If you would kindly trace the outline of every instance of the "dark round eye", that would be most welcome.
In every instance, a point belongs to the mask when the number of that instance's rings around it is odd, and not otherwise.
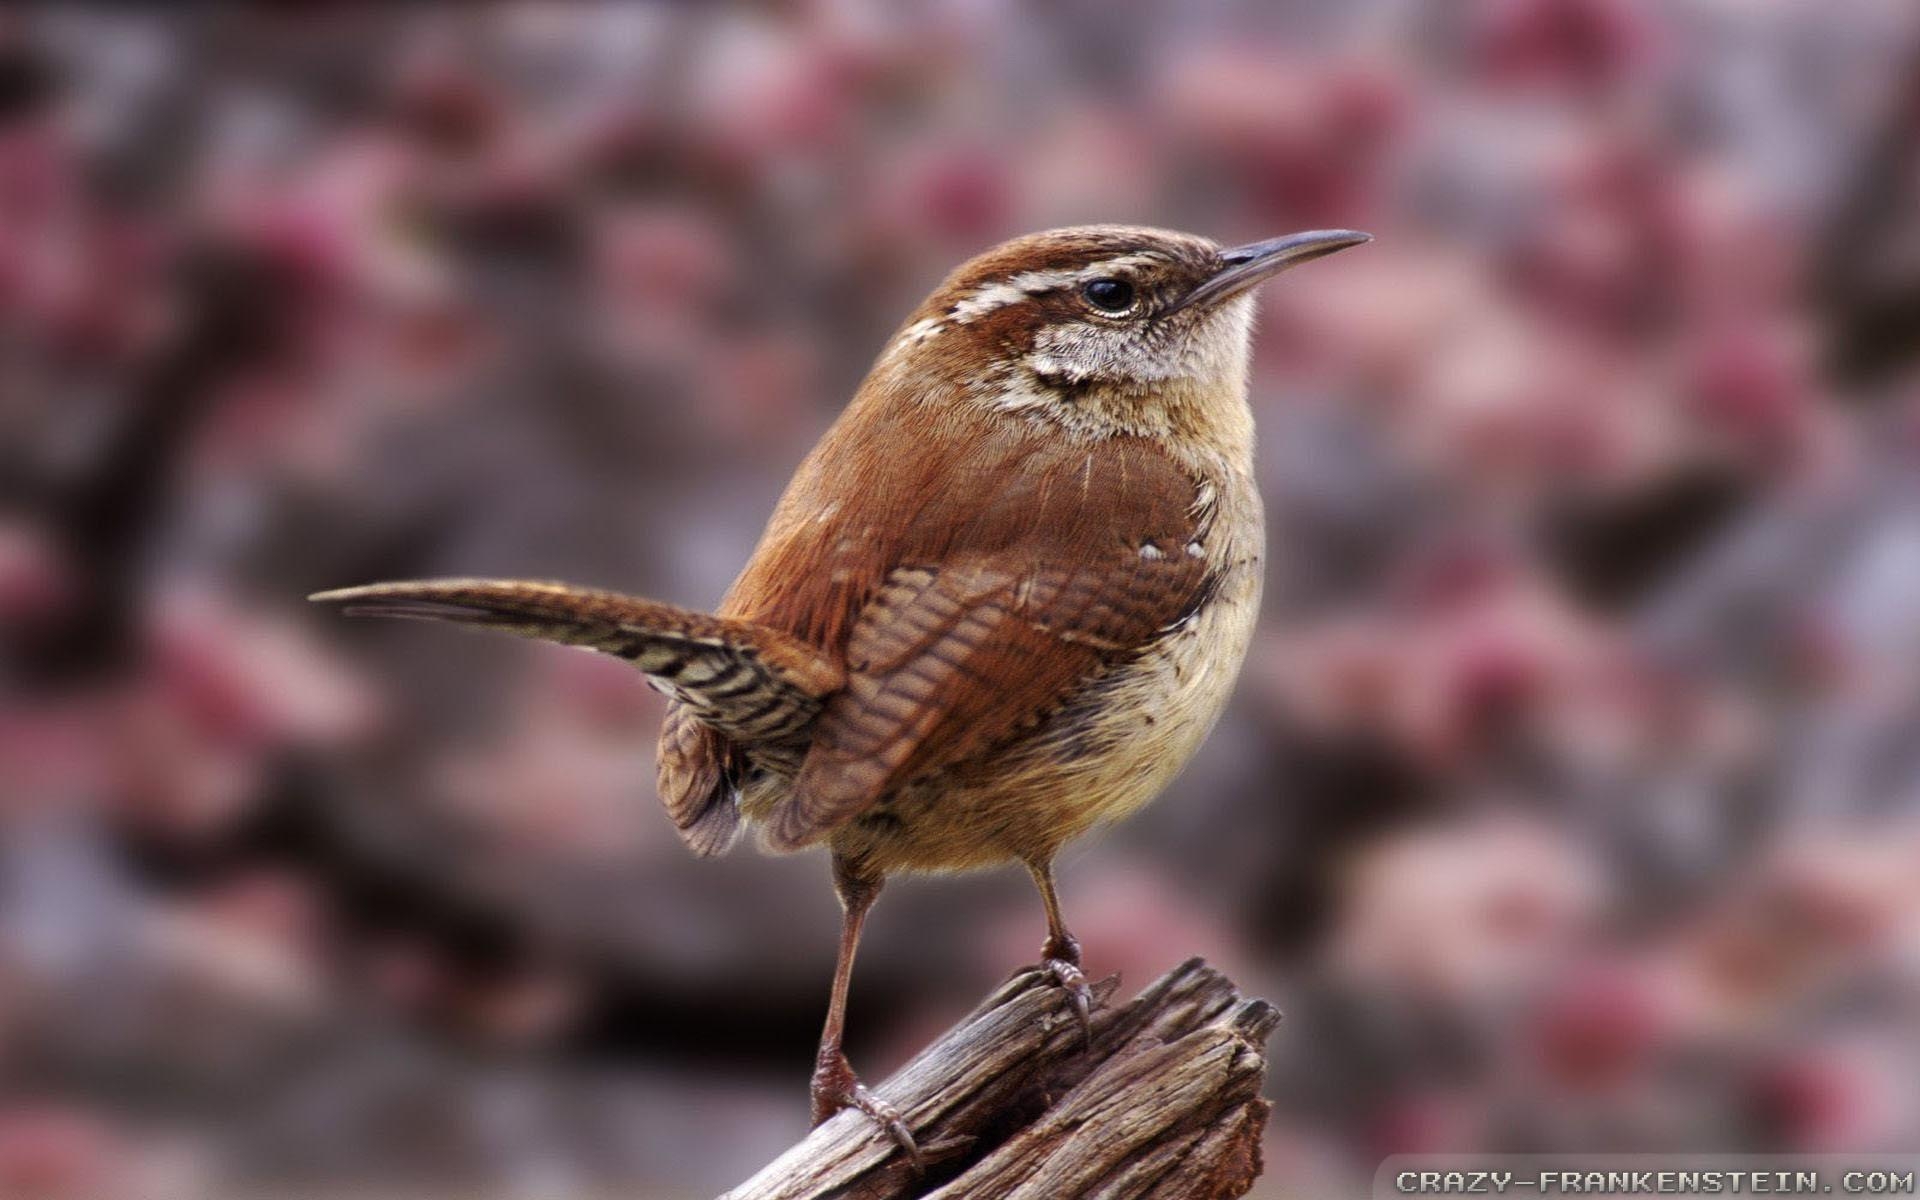
[[[1124,280],[1115,278],[1097,278],[1085,284],[1081,292],[1090,304],[1099,309],[1109,312],[1122,312],[1132,306],[1135,298],[1135,290],[1132,284]]]

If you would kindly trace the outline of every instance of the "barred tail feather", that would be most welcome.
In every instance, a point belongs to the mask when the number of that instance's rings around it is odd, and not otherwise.
[[[586,647],[630,661],[704,724],[743,746],[782,742],[800,735],[818,715],[822,698],[841,687],[844,677],[840,668],[813,646],[778,631],[746,621],[720,617],[636,597],[554,583],[497,580],[455,579],[374,584],[317,593],[310,600],[341,606],[346,615],[434,620],[491,629],[529,638]]]

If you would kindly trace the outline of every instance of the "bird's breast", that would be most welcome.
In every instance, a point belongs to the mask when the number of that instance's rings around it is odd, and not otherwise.
[[[1027,731],[994,752],[912,785],[835,838],[836,848],[888,870],[952,871],[991,866],[1012,860],[1042,860],[1094,826],[1123,818],[1156,797],[1191,758],[1225,708],[1251,641],[1258,614],[1263,573],[1264,532],[1261,508],[1251,481],[1237,473],[1219,480],[1218,512],[1202,549],[1214,574],[1205,598],[1175,626],[1140,650],[1091,676]]]
[[[1250,481],[1239,481],[1226,488],[1206,551],[1213,574],[1205,599],[1180,623],[1131,659],[1122,660],[1088,683],[1037,732],[1030,756],[1036,777],[1061,776],[1071,780],[1059,801],[1062,823],[1075,834],[1096,823],[1120,819],[1155,797],[1189,760],[1222,713],[1249,648],[1257,620],[1264,570],[1263,515]]]

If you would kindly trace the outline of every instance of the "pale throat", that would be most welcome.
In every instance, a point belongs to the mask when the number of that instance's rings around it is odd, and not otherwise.
[[[1144,339],[1090,336],[1073,329],[1042,331],[1031,350],[1013,362],[1002,361],[968,387],[976,402],[1056,426],[1085,439],[1119,435],[1150,436],[1250,471],[1254,444],[1253,418],[1247,400],[1252,297],[1237,297],[1196,325],[1176,332],[1172,345],[1156,345]]]

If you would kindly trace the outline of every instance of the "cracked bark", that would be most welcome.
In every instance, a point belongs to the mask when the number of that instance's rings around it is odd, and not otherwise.
[[[1107,1006],[1117,980],[1098,983],[1091,1044],[1086,1046],[1060,991],[1036,970],[1016,974],[875,1092],[903,1113],[923,1149],[928,1171],[918,1177],[884,1135],[861,1114],[842,1112],[725,1196],[722,1200],[1023,1200],[1044,1197],[1054,1200],[1210,1200],[1244,1195],[1260,1173],[1260,1138],[1269,1106],[1258,1095],[1265,1071],[1264,1043],[1280,1016],[1266,1001],[1243,998],[1228,979],[1195,958],[1166,974],[1122,1007]]]

